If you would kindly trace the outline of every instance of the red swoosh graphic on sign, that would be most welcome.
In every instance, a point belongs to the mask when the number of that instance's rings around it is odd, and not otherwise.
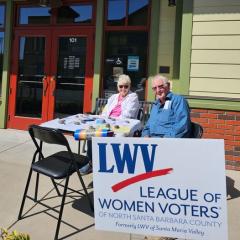
[[[156,170],[154,171],[141,174],[138,175],[127,179],[120,182],[112,186],[113,193],[114,192],[116,192],[128,186],[137,182],[145,180],[153,177],[162,176],[170,173],[173,169],[174,168],[165,168],[167,169]]]

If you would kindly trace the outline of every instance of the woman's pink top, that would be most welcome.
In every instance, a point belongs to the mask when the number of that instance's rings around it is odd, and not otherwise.
[[[121,106],[122,102],[124,98],[125,97],[123,97],[119,94],[117,105],[113,108],[109,116],[112,117],[119,117],[121,114],[122,109]]]

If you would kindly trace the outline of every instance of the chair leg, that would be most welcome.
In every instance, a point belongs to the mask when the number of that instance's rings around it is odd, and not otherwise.
[[[81,152],[81,141],[83,141],[82,149],[82,153],[86,153],[87,152],[86,147],[86,140],[79,140],[78,143],[78,153],[80,156]]]
[[[30,169],[28,177],[25,188],[23,197],[19,213],[18,218],[19,221],[22,217],[22,214],[26,198],[30,182],[32,174],[32,169]]]
[[[35,189],[34,202],[37,202],[38,189],[39,183],[39,173],[37,173],[36,176],[36,180]]]
[[[78,140],[78,153],[80,156],[81,152],[81,140]]]
[[[89,194],[86,187],[81,175],[79,171],[76,171],[78,175],[79,179],[81,183],[85,194],[89,203],[90,208],[92,211],[93,213],[94,211],[94,207],[89,195]]]
[[[82,152],[85,153],[87,152],[86,145],[86,140],[84,140],[82,148]]]
[[[59,196],[61,196],[61,194],[58,188],[56,183],[55,182],[53,178],[51,178],[51,180],[58,195]]]
[[[68,186],[69,179],[69,175],[66,179],[63,193],[61,204],[59,214],[57,225],[54,239],[57,240],[58,238],[59,231],[62,217],[62,215],[64,207],[66,195]]]

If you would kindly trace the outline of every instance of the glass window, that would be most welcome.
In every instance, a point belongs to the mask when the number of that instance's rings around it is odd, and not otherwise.
[[[48,7],[21,7],[19,13],[19,24],[50,24],[50,8]]]
[[[58,61],[56,85],[55,100],[55,118],[69,115],[76,114],[83,111],[84,94],[86,69],[87,40],[87,37],[82,37],[70,36],[68,37],[60,37],[59,40]]]
[[[148,32],[132,32],[106,32],[105,51],[105,57],[103,81],[104,89],[104,95],[105,97],[116,91],[116,84],[118,80],[118,76],[121,74],[126,74],[130,76],[132,83],[132,91],[136,91],[137,89],[142,88],[142,80],[145,76],[146,78],[147,56],[148,36]]]
[[[43,85],[44,67],[45,45],[45,37],[21,37],[20,40],[19,57],[18,61],[19,65],[19,73],[17,81],[16,115],[20,116],[29,117],[33,117],[40,118],[42,113],[42,103]]]
[[[86,47],[87,45],[86,38],[82,37],[77,37],[74,36],[70,37],[61,37],[59,40],[59,46],[58,67],[58,74],[59,78],[74,78],[71,82],[82,84],[84,83],[85,70],[86,58]]]
[[[129,25],[134,26],[132,25],[139,26],[146,26],[148,21],[149,0],[108,0],[107,11],[108,15],[107,16],[107,25],[114,26],[120,26]],[[128,15],[127,22],[126,20],[126,16]]]
[[[147,25],[148,15],[148,10],[149,0],[137,0],[139,1],[133,0],[129,0],[128,15],[128,25]]]
[[[2,89],[2,77],[3,65],[3,61],[4,45],[4,32],[0,32],[0,95],[1,97]]]
[[[109,0],[108,3],[108,12],[107,17],[108,25],[125,25],[126,11],[126,0]]]
[[[0,28],[3,28],[4,27],[5,19],[5,6],[4,5],[0,5]]]
[[[58,7],[57,22],[60,23],[82,23],[82,24],[86,23],[90,23],[92,22],[93,6],[91,5],[72,5],[70,6],[63,6],[59,8]]]

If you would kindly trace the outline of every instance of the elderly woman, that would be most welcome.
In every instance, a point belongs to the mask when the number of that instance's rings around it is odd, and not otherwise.
[[[136,118],[138,113],[139,105],[138,97],[137,94],[130,91],[131,83],[131,81],[128,75],[123,74],[119,76],[119,79],[117,84],[117,88],[119,93],[112,95],[108,100],[107,104],[104,109],[102,113],[103,116],[110,117],[131,118]]]
[[[108,117],[129,118],[136,118],[138,113],[139,105],[138,97],[137,94],[130,91],[131,81],[128,75],[119,75],[118,85],[117,83],[118,93],[113,95],[109,98],[107,103],[102,113],[102,116]],[[92,150],[91,141],[87,141],[87,156],[90,162],[79,170],[82,175],[87,174],[92,172]]]

